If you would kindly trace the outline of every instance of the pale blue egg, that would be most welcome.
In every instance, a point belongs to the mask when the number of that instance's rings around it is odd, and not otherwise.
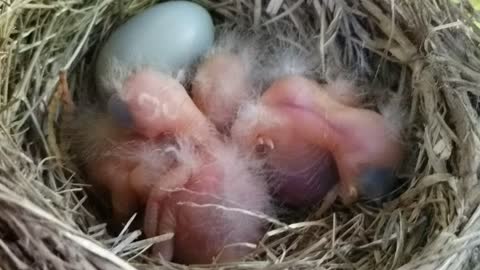
[[[214,39],[214,27],[212,19],[207,10],[195,3],[188,1],[171,1],[158,4],[133,17],[113,32],[101,50],[97,59],[96,72],[97,83],[107,80],[114,74],[119,65],[130,67],[148,66],[160,72],[171,73],[187,66],[204,54],[212,46]]]

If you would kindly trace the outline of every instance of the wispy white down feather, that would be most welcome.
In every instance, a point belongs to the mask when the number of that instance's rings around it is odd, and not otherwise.
[[[262,73],[263,79],[266,85],[272,84],[271,82],[282,77],[296,75],[300,76],[313,77],[315,70],[315,63],[310,60],[308,55],[301,51],[292,47],[286,47],[282,49],[275,49],[266,61],[266,64],[264,68]]]
[[[126,80],[133,74],[143,70],[156,70],[152,67],[147,65],[136,65],[122,62],[115,58],[107,60],[104,64],[107,68],[103,77],[96,78],[97,84],[97,89],[100,95],[106,98],[114,94],[121,94],[124,85]],[[175,78],[177,80],[181,83],[185,83],[185,79],[187,81],[188,67],[183,68],[172,72],[162,72],[164,75]]]
[[[231,207],[239,208],[252,213],[251,215],[245,215],[241,214],[237,211],[223,211],[223,216],[233,224],[235,225],[235,229],[230,233],[229,237],[236,241],[242,241],[246,235],[255,233],[252,228],[260,229],[262,227],[251,225],[266,223],[260,216],[273,216],[274,212],[265,177],[262,173],[262,162],[240,151],[235,144],[228,142],[221,147],[216,148],[214,154],[218,164],[226,176],[222,183],[222,196],[226,202],[232,202]]]

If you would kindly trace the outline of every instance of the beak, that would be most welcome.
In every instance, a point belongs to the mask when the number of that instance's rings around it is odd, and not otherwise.
[[[379,200],[383,198],[394,190],[397,185],[397,178],[395,177],[394,170],[390,168],[368,168],[363,172],[359,178],[358,186],[360,194],[363,197],[370,200]]]

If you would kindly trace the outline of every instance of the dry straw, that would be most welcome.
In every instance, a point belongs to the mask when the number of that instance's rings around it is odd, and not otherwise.
[[[231,0],[221,1],[202,1],[216,17],[218,23],[225,21],[238,23],[269,31],[303,50],[319,52],[319,74],[326,74],[328,64],[336,64],[350,70],[358,70],[357,78],[375,82],[388,82],[406,101],[404,107],[408,121],[406,128],[407,140],[412,149],[408,162],[405,185],[398,196],[379,208],[361,202],[347,209],[336,203],[333,207],[313,211],[306,220],[289,224],[274,222],[270,231],[251,257],[242,263],[221,266],[229,269],[479,269],[480,217],[478,180],[479,144],[480,130],[476,111],[480,92],[480,32],[476,25],[479,17],[467,2],[444,0]],[[73,165],[67,162],[56,137],[58,102],[54,97],[59,71],[66,70],[72,91],[84,91],[87,81],[91,81],[91,64],[99,43],[108,35],[109,31],[130,16],[151,5],[155,1],[0,0],[0,269],[187,269],[183,266],[147,259],[145,249],[162,238],[142,240],[139,231],[125,230],[114,236],[108,235],[105,225],[86,209],[89,200],[84,191],[81,177],[72,173]],[[282,29],[293,29],[298,39],[292,40]],[[213,266],[191,266],[207,269]]]

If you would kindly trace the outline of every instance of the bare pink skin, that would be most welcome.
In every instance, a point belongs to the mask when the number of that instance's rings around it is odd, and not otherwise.
[[[311,153],[315,148],[320,153],[330,153],[337,166],[341,197],[345,203],[351,203],[358,198],[359,180],[366,170],[380,168],[395,168],[399,163],[402,157],[402,146],[391,134],[387,124],[382,116],[376,112],[351,106],[356,103],[355,99],[341,98],[330,93],[336,86],[331,84],[329,92],[315,82],[299,76],[290,76],[276,81],[268,88],[253,111],[256,116],[255,123],[251,123],[252,116],[240,118],[231,130],[235,139],[251,149],[263,145],[268,150],[266,155],[270,164],[279,171],[296,172],[315,166],[321,171],[317,179],[321,192],[312,195],[320,200],[325,189],[329,189],[332,185],[331,180],[331,168],[321,163],[316,165],[317,159]],[[287,191],[281,196],[288,201],[294,195],[288,194],[288,189],[295,185],[307,185],[309,181],[299,179],[288,179],[283,183]],[[251,127],[245,130],[246,125]],[[322,175],[326,176],[326,182]]]
[[[237,111],[240,105],[252,97],[253,91],[251,84],[249,83],[247,67],[237,55],[225,53],[220,53],[211,56],[205,60],[199,68],[192,84],[192,99],[199,109],[214,123],[218,130],[225,131],[229,129],[236,116]]]
[[[244,246],[234,245],[247,242],[253,244],[259,241],[264,233],[265,225],[261,219],[233,210],[225,209],[225,207],[263,213],[269,209],[269,196],[264,180],[250,173],[248,168],[242,165],[242,160],[235,156],[234,152],[224,151],[224,147],[220,144],[215,147],[213,156],[200,158],[204,161],[195,168],[179,167],[175,169],[170,181],[182,183],[183,189],[169,191],[161,185],[156,185],[149,198],[145,219],[145,230],[147,237],[167,233],[174,233],[174,239],[157,244],[154,248],[154,253],[160,253],[165,259],[187,264],[196,263],[228,262],[238,260],[252,251]]]
[[[130,186],[131,180],[129,176],[129,171],[136,165],[131,162],[112,157],[110,158],[105,157],[93,160],[93,162],[87,163],[86,168],[87,175],[90,181],[97,187],[106,188],[111,195],[112,210],[115,223],[125,222],[133,213],[139,209],[142,197],[141,194],[137,194]]]
[[[144,71],[137,74],[126,81],[121,98],[127,103],[134,120],[134,128],[136,132],[143,135],[148,138],[154,138],[161,135],[168,134],[190,134],[194,137],[204,139],[210,135],[211,124],[193,102],[181,84],[177,81],[169,76],[151,71]]]
[[[105,189],[111,194],[111,200],[113,213],[113,218],[116,223],[120,223],[125,221],[146,202],[144,194],[132,189],[132,184],[137,180],[130,176],[130,172],[136,168],[141,160],[136,154],[138,146],[143,140],[136,135],[117,128],[112,123],[105,119],[100,119],[93,122],[93,127],[90,136],[95,137],[101,140],[108,138],[109,143],[96,149],[95,156],[87,158],[85,165],[85,170],[88,178],[94,187]],[[90,125],[92,123],[84,123]]]
[[[93,136],[97,136],[101,140],[107,139],[112,142],[98,153],[96,158],[89,160],[86,165],[86,171],[89,178],[95,185],[106,188],[112,195],[113,216],[116,221],[123,221],[137,211],[140,206],[145,204],[148,196],[145,192],[156,182],[156,175],[165,173],[168,168],[156,165],[170,162],[168,158],[155,154],[154,150],[176,135],[189,136],[192,140],[200,142],[209,140],[211,136],[211,125],[208,121],[192,102],[185,89],[174,79],[164,75],[146,70],[133,75],[126,81],[120,97],[127,105],[133,119],[133,128],[125,130],[106,120],[97,120]],[[155,160],[158,164],[146,164],[145,160]]]
[[[132,120],[131,127],[127,131],[105,120],[96,122],[98,132],[94,136],[109,138],[113,142],[101,150],[98,156],[87,163],[86,170],[91,181],[96,185],[104,187],[111,193],[114,219],[119,222],[127,220],[134,212],[145,207],[144,230],[148,238],[171,231],[175,234],[173,239],[154,246],[153,251],[167,259],[187,263],[210,263],[217,255],[219,261],[238,260],[252,251],[244,247],[224,247],[237,242],[250,242],[255,244],[264,232],[264,223],[259,219],[237,212],[232,212],[209,207],[201,208],[177,204],[183,202],[190,202],[199,204],[210,203],[262,212],[269,208],[269,198],[264,180],[254,175],[246,163],[234,150],[219,139],[219,135],[209,120],[201,113],[181,85],[170,77],[149,71],[142,71],[131,76],[125,83],[123,89],[119,91],[121,100],[125,103]]]

